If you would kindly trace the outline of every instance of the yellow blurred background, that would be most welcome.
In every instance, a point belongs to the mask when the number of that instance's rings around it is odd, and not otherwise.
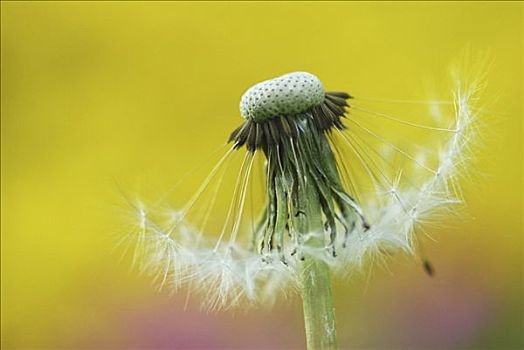
[[[372,274],[336,282],[335,290],[340,346],[344,348],[519,348],[522,344],[522,192],[523,2],[365,3],[321,2],[268,3],[146,2],[1,2],[1,143],[2,149],[1,332],[2,348],[304,348],[300,301],[295,297],[280,300],[277,307],[213,314],[200,311],[197,299],[184,311],[184,297],[156,291],[149,278],[132,272],[127,261],[119,262],[121,252],[115,249],[115,237],[122,233],[118,209],[119,187],[148,194],[161,194],[220,145],[239,123],[238,98],[252,83],[291,71],[304,70],[316,74],[332,88],[387,98],[421,98],[420,84],[438,78],[464,47],[490,51],[493,61],[486,98],[493,98],[486,120],[486,137],[475,171],[477,181],[463,183],[469,205],[461,219],[441,229],[431,229],[438,241],[424,245],[437,268],[436,278],[425,277],[417,261],[410,258],[391,259],[387,269],[375,269]],[[186,198],[202,179],[195,179],[179,190]]]

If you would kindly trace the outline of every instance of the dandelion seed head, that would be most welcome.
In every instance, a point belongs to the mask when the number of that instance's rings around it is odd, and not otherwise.
[[[324,90],[321,82],[315,75],[305,72],[292,72],[273,79],[261,82],[253,86],[246,91],[241,98],[240,107],[240,113],[244,118],[259,121],[274,117],[280,115],[288,115],[299,114],[320,103],[324,98]]]
[[[246,300],[252,304],[269,303],[297,288],[300,268],[304,261],[312,258],[326,263],[332,271],[341,275],[350,275],[372,262],[378,262],[397,251],[414,255],[417,251],[417,237],[421,234],[428,235],[427,228],[438,225],[454,211],[454,206],[462,202],[459,180],[472,156],[478,132],[476,126],[480,108],[478,103],[483,84],[481,79],[459,79],[450,101],[432,100],[427,102],[427,119],[438,126],[409,122],[386,114],[352,107],[360,102],[358,96],[348,105],[349,94],[339,92],[325,92],[319,79],[310,73],[295,72],[254,85],[241,98],[240,109],[244,122],[230,137],[234,145],[214,169],[196,194],[182,210],[150,208],[141,203],[134,206],[135,231],[137,235],[134,257],[140,270],[151,273],[158,285],[175,289],[183,287],[199,292],[207,309],[231,308]],[[233,153],[245,146],[246,151],[240,171],[235,174],[236,183],[223,227],[219,232],[202,232],[200,222],[190,222],[187,214],[198,205],[198,199],[217,175],[221,184],[225,172],[221,168]],[[406,128],[413,128],[439,136],[428,139],[427,144],[410,144],[401,139],[393,140],[382,134],[384,130],[367,123],[371,117],[394,122]],[[296,189],[305,187],[313,182],[322,223],[318,227],[299,230],[297,224],[307,205],[299,201]],[[255,156],[262,155],[265,199],[249,198],[250,179]],[[258,226],[248,222],[245,205],[257,200],[262,208]],[[215,203],[215,197],[205,202],[204,221],[208,219]],[[366,177],[369,187],[359,193],[359,181]],[[344,158],[345,153],[352,155],[351,162]],[[336,162],[335,167],[324,166],[331,161]],[[221,188],[218,184],[214,193],[219,193]],[[360,166],[359,174],[351,171]]]

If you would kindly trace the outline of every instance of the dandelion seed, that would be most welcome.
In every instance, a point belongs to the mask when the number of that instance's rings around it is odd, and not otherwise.
[[[241,97],[240,112],[245,121],[229,136],[230,147],[191,200],[180,210],[148,214],[151,210],[138,207],[138,241],[136,259],[141,260],[141,269],[153,271],[159,284],[177,288],[184,285],[201,292],[206,309],[232,308],[245,299],[253,303],[271,301],[290,290],[298,290],[303,300],[308,348],[332,348],[336,346],[335,321],[331,295],[330,273],[350,273],[389,252],[398,250],[413,254],[416,250],[416,232],[425,233],[424,227],[448,214],[450,206],[460,202],[460,190],[456,181],[458,172],[467,162],[471,143],[475,136],[474,122],[481,107],[475,104],[482,85],[480,80],[474,80],[472,86],[461,80],[450,101],[427,101],[426,108],[427,120],[409,120],[367,107],[375,99],[354,97],[344,92],[327,92],[317,76],[304,72],[295,72],[254,85]],[[200,232],[206,227],[232,156],[245,151],[223,224],[217,235]],[[377,126],[377,122],[391,123],[412,133],[429,133],[438,144],[408,146],[385,129]],[[265,160],[263,199],[249,197],[256,166],[260,159]],[[214,182],[216,184],[199,222],[194,227],[187,218]],[[258,222],[244,225],[254,210],[245,207],[254,200],[262,206]],[[380,100],[387,104],[420,104],[420,101]],[[424,258],[423,265],[428,275],[433,275],[433,266]]]

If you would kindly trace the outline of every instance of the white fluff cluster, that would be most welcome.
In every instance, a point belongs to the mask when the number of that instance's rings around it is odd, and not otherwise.
[[[234,306],[241,300],[248,300],[252,302],[273,301],[275,296],[284,294],[288,286],[294,283],[296,267],[296,262],[292,261],[287,265],[282,263],[276,254],[257,255],[238,244],[230,243],[217,244],[215,241],[207,240],[177,214],[173,214],[163,210],[157,210],[150,215],[156,217],[152,219],[142,204],[135,204],[136,221],[131,237],[136,244],[134,251],[134,262],[141,272],[151,274],[160,288],[166,287],[174,289],[185,286],[203,296],[203,307],[212,310]]]
[[[361,267],[368,257],[381,257],[384,252],[393,252],[398,249],[410,254],[415,254],[415,233],[424,231],[424,227],[433,223],[437,224],[454,213],[455,205],[463,201],[461,195],[458,178],[465,173],[467,162],[473,154],[472,143],[476,139],[477,129],[476,120],[481,110],[473,110],[472,103],[476,97],[471,95],[472,90],[459,92],[454,96],[455,122],[448,140],[442,144],[438,154],[438,163],[433,171],[426,167],[420,170],[420,178],[424,179],[415,186],[409,182],[401,180],[401,174],[387,191],[383,191],[378,195],[384,200],[379,203],[375,202],[365,203],[363,210],[368,216],[371,227],[368,231],[350,236],[345,250],[341,251],[341,256],[333,259],[330,263],[338,269],[351,269],[357,266]],[[430,175],[424,178],[421,174],[430,171]]]
[[[345,247],[337,251],[337,257],[333,257],[327,249],[313,249],[298,245],[288,245],[284,254],[287,258],[283,262],[279,253],[260,255],[238,242],[218,241],[205,237],[184,219],[184,214],[147,209],[140,205],[136,206],[135,236],[138,237],[134,260],[142,270],[153,273],[160,285],[175,288],[185,286],[203,295],[204,306],[210,309],[227,308],[238,304],[241,299],[255,302],[270,301],[296,286],[298,267],[303,256],[313,255],[327,262],[334,271],[346,274],[363,266],[365,262],[382,257],[383,253],[398,250],[414,254],[415,232],[420,232],[426,224],[439,219],[450,212],[450,205],[461,201],[456,179],[469,157],[470,144],[475,138],[475,123],[479,110],[475,105],[479,91],[479,85],[464,87],[463,83],[454,93],[454,122],[440,148],[437,164],[414,187],[403,181],[400,172],[396,181],[392,183],[389,189],[379,191],[375,194],[378,200],[362,203],[363,210],[371,225],[369,230],[356,229],[345,242],[341,234],[337,244]],[[246,115],[254,112],[245,106]]]
[[[240,107],[241,114],[244,118],[259,121],[277,116],[284,115],[298,114],[303,112],[315,105],[319,105],[324,99],[324,90],[321,82],[315,75],[305,72],[294,72],[283,75],[279,77],[261,82],[253,86],[246,91],[241,98]]]

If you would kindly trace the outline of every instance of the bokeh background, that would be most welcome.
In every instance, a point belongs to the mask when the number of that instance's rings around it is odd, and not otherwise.
[[[195,299],[184,309],[185,294],[170,296],[168,291],[158,292],[149,277],[136,274],[115,245],[115,236],[122,234],[119,189],[159,195],[217,148],[239,122],[238,97],[252,83],[290,71],[303,70],[315,73],[334,88],[389,98],[422,98],[423,85],[440,78],[447,66],[465,47],[489,51],[493,60],[487,93],[492,113],[485,115],[486,137],[474,169],[475,181],[463,183],[469,206],[452,224],[430,230],[434,239],[423,246],[438,270],[434,279],[425,276],[417,259],[399,256],[388,260],[388,265],[334,284],[340,347],[373,349],[472,348],[510,349],[522,347],[522,190],[523,2],[368,3],[316,2],[271,3],[139,2],[1,2],[1,137],[2,154],[1,339],[3,348],[239,348],[295,349],[305,347],[300,300],[292,295],[271,307],[220,313],[203,312]],[[201,179],[196,177],[180,190],[181,197],[193,192]]]

